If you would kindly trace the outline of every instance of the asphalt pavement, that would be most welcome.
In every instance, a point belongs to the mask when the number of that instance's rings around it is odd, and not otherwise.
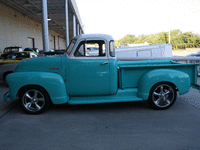
[[[120,103],[91,105],[54,105],[47,111],[39,115],[29,115],[24,113],[20,107],[17,99],[14,101],[8,104],[3,101],[3,94],[9,89],[4,82],[0,81],[0,150],[30,150],[34,149],[39,150],[60,150],[64,149],[71,150],[148,150],[200,150],[200,94],[196,89],[191,89],[190,92],[184,95],[178,95],[177,100],[173,106],[166,110],[153,110],[147,102]],[[200,84],[200,79],[198,79],[198,84]]]

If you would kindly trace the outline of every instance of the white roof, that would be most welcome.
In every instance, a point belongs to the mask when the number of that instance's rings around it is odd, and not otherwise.
[[[72,39],[86,38],[84,39],[95,38],[103,38],[107,40],[107,41],[114,40],[112,36],[105,34],[83,34],[76,36]]]

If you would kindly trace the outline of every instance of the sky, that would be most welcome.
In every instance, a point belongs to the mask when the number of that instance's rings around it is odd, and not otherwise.
[[[179,29],[183,32],[190,31],[194,33],[200,33],[200,0],[76,0],[76,1],[81,19],[84,26],[84,30],[86,34],[96,33],[107,34],[112,35],[115,40],[118,40],[128,34],[136,35],[136,36],[144,34],[145,35],[153,34],[161,32],[167,32],[170,30]]]

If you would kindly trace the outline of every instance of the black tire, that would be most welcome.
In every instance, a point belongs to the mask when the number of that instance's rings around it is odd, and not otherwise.
[[[20,102],[23,109],[26,113],[33,114],[39,114],[43,112],[49,108],[50,103],[50,99],[48,94],[43,88],[35,86],[31,86],[26,88],[20,93]]]
[[[149,103],[154,109],[161,110],[167,109],[173,105],[176,100],[177,94],[175,87],[175,86],[169,83],[162,82],[162,83],[155,84],[151,89],[150,92],[148,100]]]

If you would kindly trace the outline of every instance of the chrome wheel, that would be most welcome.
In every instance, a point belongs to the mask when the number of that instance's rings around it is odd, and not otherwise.
[[[44,106],[45,104],[45,98],[44,96],[40,91],[36,90],[30,90],[26,92],[23,97],[23,104],[26,109],[30,111],[36,112],[41,110]]]
[[[155,85],[152,89],[150,93],[150,95],[149,100],[148,100],[153,107],[157,109],[165,109],[170,107],[171,106],[172,106],[176,99],[177,94],[175,89],[174,86],[168,83],[162,83]]]
[[[43,89],[39,87],[30,87],[28,88],[22,92],[20,97],[21,101],[22,108],[28,113],[35,114],[41,113],[43,111],[47,108],[48,108],[49,104],[49,97],[46,91]]]

